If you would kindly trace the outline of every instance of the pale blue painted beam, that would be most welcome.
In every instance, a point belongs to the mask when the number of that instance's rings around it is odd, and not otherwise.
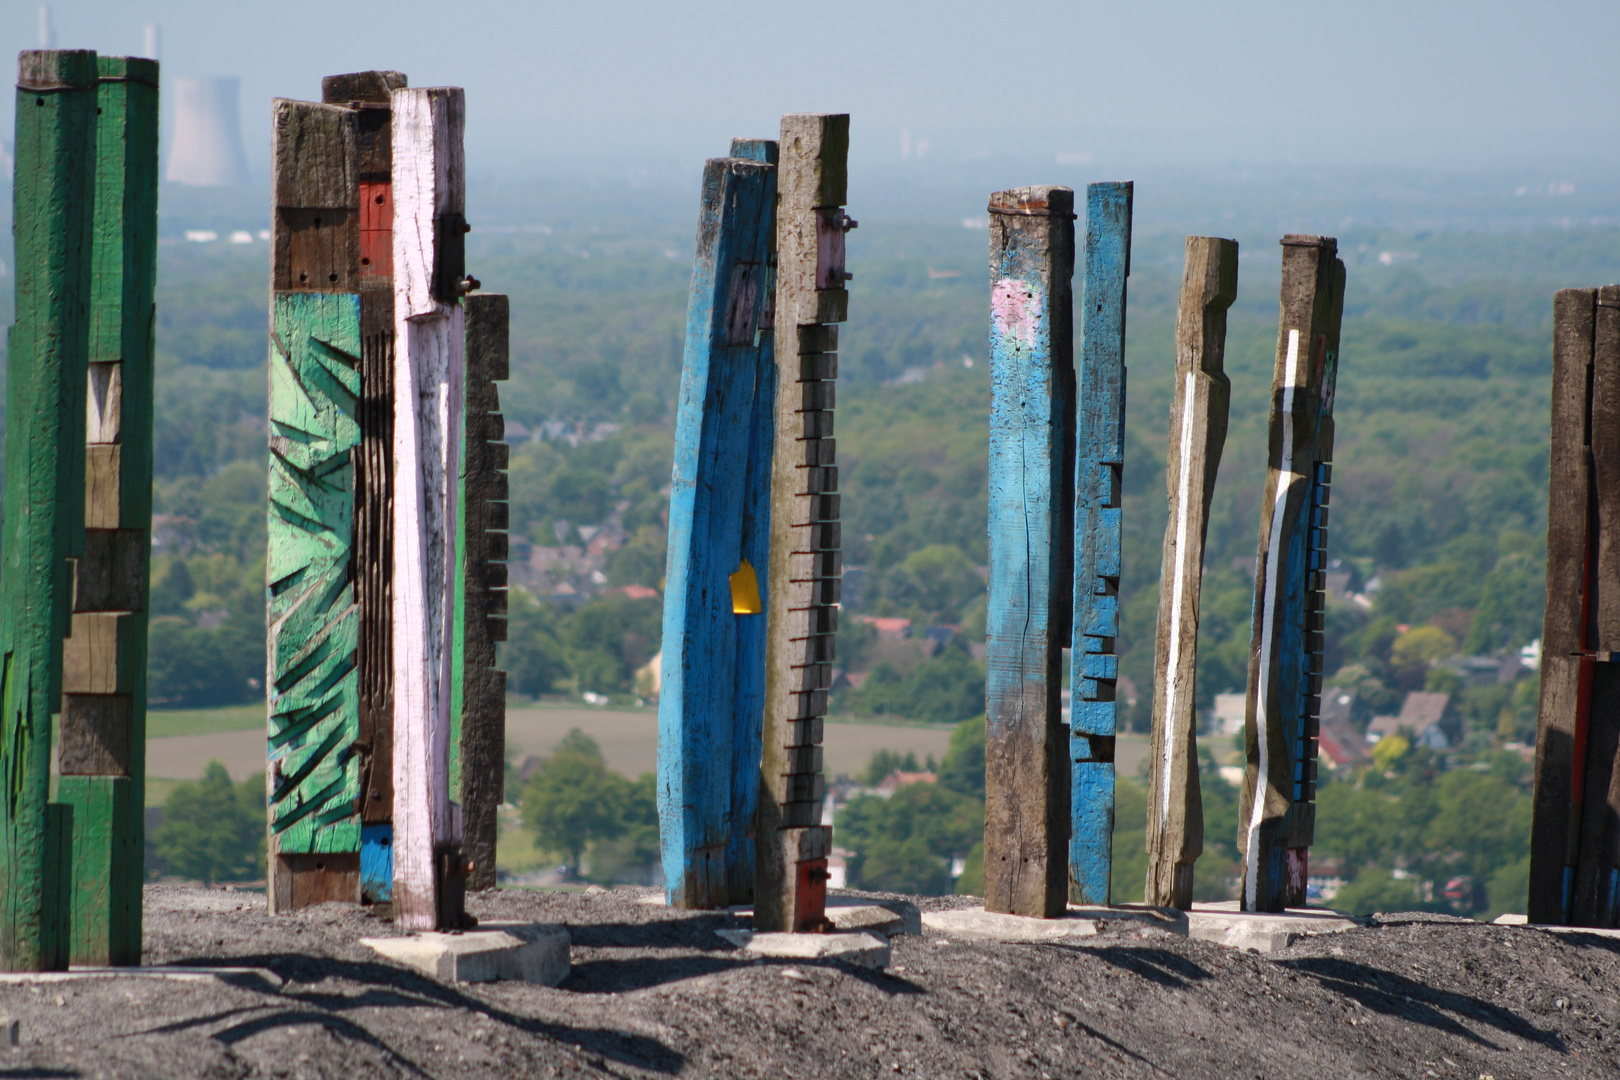
[[[996,192],[990,199],[991,370],[992,388],[988,469],[989,592],[987,609],[985,899],[988,910],[1045,918],[1060,916],[1066,907],[1069,773],[1061,711],[1062,650],[1068,639],[1071,583],[1074,428],[1073,302],[1074,232],[1073,191],[1043,186]]]
[[[764,613],[734,613],[731,579],[747,560],[764,598],[769,528],[769,486],[774,388],[768,323],[775,198],[774,144],[762,141],[733,144],[750,156],[713,159],[706,163],[677,418],[669,525],[660,699],[658,795],[666,895],[673,907],[714,908],[751,900],[754,875],[751,827],[758,786],[764,638]]]
[[[1129,272],[1133,187],[1131,181],[1089,184],[1082,300],[1082,351],[1077,375],[1078,397],[1074,484],[1074,614],[1071,662],[1072,831],[1069,854],[1070,900],[1086,904],[1109,904],[1111,897],[1112,839],[1114,807],[1115,688],[1118,672],[1121,487],[1126,386],[1125,352],[1126,282]]]

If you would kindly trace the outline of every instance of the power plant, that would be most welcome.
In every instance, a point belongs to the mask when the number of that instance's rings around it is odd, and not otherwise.
[[[249,182],[240,126],[238,78],[177,78],[168,79],[166,87],[175,104],[171,146],[165,176],[167,182],[202,187],[240,186]],[[157,45],[155,33],[149,43],[153,48]]]

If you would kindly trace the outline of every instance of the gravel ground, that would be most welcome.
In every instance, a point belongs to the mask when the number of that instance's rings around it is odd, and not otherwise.
[[[892,967],[884,974],[845,966],[741,960],[712,930],[746,924],[725,915],[675,912],[638,902],[651,890],[561,894],[510,890],[473,896],[468,904],[480,917],[566,924],[573,936],[573,974],[557,989],[510,983],[450,987],[382,961],[356,940],[393,932],[391,926],[335,904],[272,920],[264,914],[262,894],[154,885],[147,890],[147,965],[244,965],[273,973],[229,982],[128,978],[0,985],[0,1006],[21,1024],[21,1046],[0,1052],[0,1078],[25,1077],[466,1077],[930,1077],[1286,1077],[1309,1080],[1343,1077],[1613,1077],[1620,1073],[1620,941],[1418,915],[1382,915],[1372,927],[1306,940],[1268,958],[1134,928],[1074,944],[960,943],[935,935],[896,938]],[[956,906],[965,900],[919,900],[924,909]]]

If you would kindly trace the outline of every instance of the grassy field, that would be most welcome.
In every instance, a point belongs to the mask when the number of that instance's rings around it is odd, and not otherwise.
[[[266,722],[265,704],[252,703],[247,705],[185,710],[154,710],[147,713],[147,739],[187,735],[198,735],[263,728]]]

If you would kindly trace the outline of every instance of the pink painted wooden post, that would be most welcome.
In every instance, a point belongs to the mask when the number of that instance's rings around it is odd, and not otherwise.
[[[392,91],[395,327],[393,620],[394,624],[394,852],[393,907],[396,924],[409,929],[457,928],[465,920],[461,908],[466,869],[460,846],[459,808],[450,800],[449,773],[453,596],[456,561],[456,505],[464,368],[464,222],[463,91],[457,87]]]

